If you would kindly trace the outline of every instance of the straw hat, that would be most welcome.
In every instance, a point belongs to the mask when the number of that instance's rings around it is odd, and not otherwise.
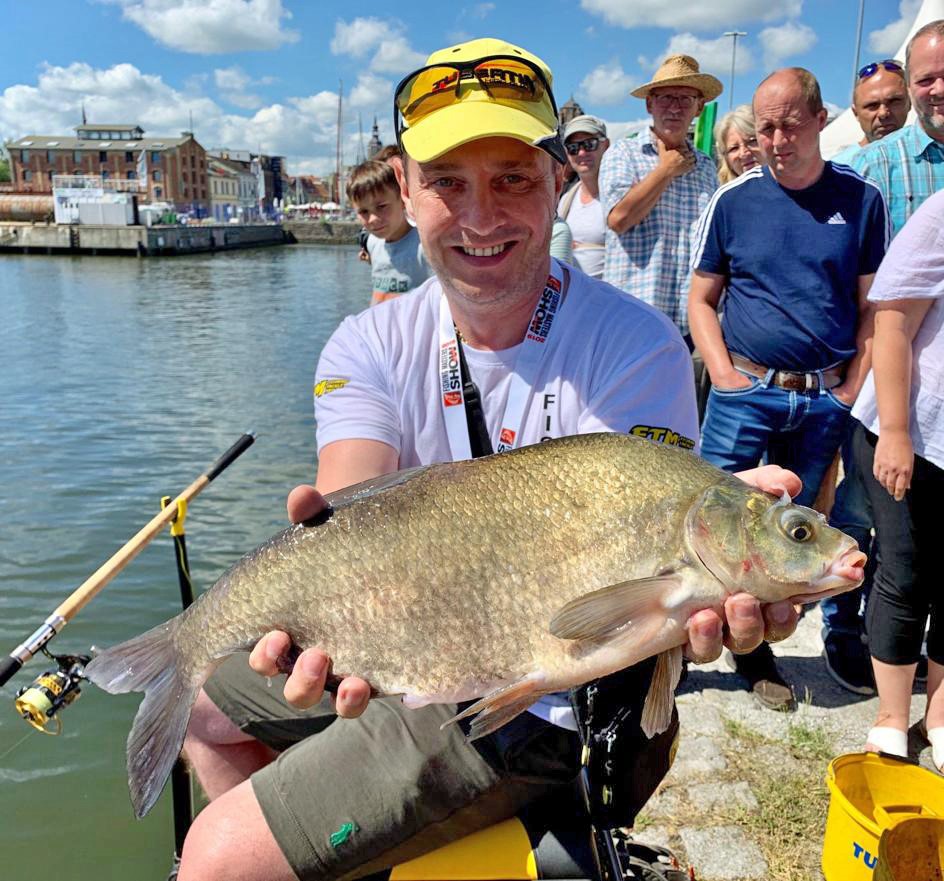
[[[669,86],[683,86],[698,90],[706,101],[711,101],[718,97],[723,90],[722,83],[712,75],[700,73],[699,64],[693,57],[686,55],[676,55],[666,58],[656,72],[652,80],[631,92],[632,96],[645,99],[653,88]]]

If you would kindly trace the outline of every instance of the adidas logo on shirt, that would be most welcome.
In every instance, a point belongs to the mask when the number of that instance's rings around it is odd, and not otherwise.
[[[837,211],[837,212],[827,219],[827,224],[845,224],[846,222],[841,213]]]

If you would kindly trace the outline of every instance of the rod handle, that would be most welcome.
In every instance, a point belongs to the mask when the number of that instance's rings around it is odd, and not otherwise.
[[[227,451],[222,454],[206,473],[206,476],[210,482],[224,470],[250,446],[252,445],[255,439],[255,434],[247,432],[240,437]]]
[[[23,662],[18,659],[11,656],[8,656],[0,662],[0,685],[4,684],[16,674],[23,666]]]

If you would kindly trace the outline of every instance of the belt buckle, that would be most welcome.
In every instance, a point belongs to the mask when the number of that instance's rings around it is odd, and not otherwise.
[[[812,390],[814,388],[813,379],[813,374],[808,372],[804,374],[806,386],[805,390],[808,391]]]

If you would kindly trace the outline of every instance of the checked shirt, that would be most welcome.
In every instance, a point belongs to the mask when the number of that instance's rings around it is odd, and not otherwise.
[[[603,280],[658,308],[670,317],[683,335],[688,333],[687,302],[691,275],[689,263],[694,227],[718,184],[715,166],[709,157],[695,149],[690,140],[689,147],[695,152],[696,166],[691,172],[673,179],[645,220],[620,235],[607,228]],[[659,165],[658,150],[651,130],[636,137],[617,140],[606,152],[602,161],[600,177],[600,199],[606,216],[632,187]]]
[[[864,148],[847,163],[861,175],[873,180],[882,191],[890,212],[894,235],[898,233],[910,217],[930,195],[944,188],[944,144],[931,138],[916,121]]]

